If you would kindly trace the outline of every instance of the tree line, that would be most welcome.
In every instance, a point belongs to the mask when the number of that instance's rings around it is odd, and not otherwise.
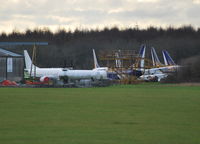
[[[92,48],[96,50],[97,56],[100,51],[115,50],[121,49],[122,50],[135,50],[138,52],[141,45],[144,44],[147,46],[147,53],[150,53],[150,47],[154,47],[158,55],[162,61],[161,51],[166,49],[177,64],[185,64],[184,60],[188,60],[189,56],[191,58],[190,61],[192,61],[192,57],[200,56],[200,28],[196,29],[191,26],[183,26],[178,28],[170,27],[167,28],[149,27],[145,29],[140,29],[137,27],[133,28],[119,29],[118,27],[106,28],[101,30],[97,29],[88,30],[88,29],[81,30],[77,29],[73,31],[62,29],[60,29],[55,32],[54,33],[47,28],[37,29],[32,30],[28,29],[24,32],[20,32],[15,30],[11,33],[7,34],[2,32],[0,35],[0,40],[1,42],[34,41],[44,41],[50,44],[47,46],[37,46],[37,65],[41,67],[71,67],[83,69],[89,69],[93,68]],[[27,49],[31,55],[32,50],[32,46],[4,46],[4,48],[11,50],[15,52],[22,53],[24,49]]]

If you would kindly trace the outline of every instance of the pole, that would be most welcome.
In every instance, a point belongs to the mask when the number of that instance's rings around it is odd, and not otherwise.
[[[35,55],[36,47],[34,43],[32,54],[32,60],[30,72],[30,78],[32,75],[33,66],[35,59],[36,56]],[[35,65],[34,68],[34,73],[33,77],[35,78],[35,77],[36,73],[35,75],[36,69]]]

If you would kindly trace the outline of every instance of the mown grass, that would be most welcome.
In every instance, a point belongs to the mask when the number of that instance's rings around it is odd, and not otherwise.
[[[0,88],[0,143],[3,144],[195,144],[200,143],[200,87],[196,86],[190,87],[184,86],[143,84],[145,85],[141,85],[115,86],[103,88],[56,88],[40,88],[36,89],[22,88]]]

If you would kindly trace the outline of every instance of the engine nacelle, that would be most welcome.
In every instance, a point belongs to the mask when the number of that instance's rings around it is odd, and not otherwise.
[[[50,78],[46,76],[44,76],[40,78],[40,82],[45,82],[45,83],[49,82]]]
[[[107,74],[108,73],[104,70],[96,70],[96,71],[93,75],[93,79],[101,80],[106,79],[108,79]]]

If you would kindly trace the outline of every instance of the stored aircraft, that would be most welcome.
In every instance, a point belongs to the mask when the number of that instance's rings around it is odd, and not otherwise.
[[[40,78],[41,83],[42,82],[49,81],[50,79],[54,79],[58,80],[62,77],[63,77],[69,81],[86,79],[95,80],[100,80],[107,79],[107,71],[104,69],[95,68],[92,70],[75,70],[67,68],[40,68],[36,66],[32,63],[31,59],[27,51],[25,49],[24,53],[25,59],[26,70],[32,77],[35,74],[36,77]]]
[[[168,73],[173,73],[177,71],[177,70],[180,66],[175,64],[173,60],[167,51],[165,50],[162,51],[163,56],[165,64],[162,64],[159,59],[154,48],[152,46],[151,51],[151,53],[153,65],[156,68],[146,69],[145,68],[144,73],[141,77],[140,75],[140,79],[147,81],[150,80],[157,79],[157,81],[159,81],[164,78],[168,76],[170,74]]]

